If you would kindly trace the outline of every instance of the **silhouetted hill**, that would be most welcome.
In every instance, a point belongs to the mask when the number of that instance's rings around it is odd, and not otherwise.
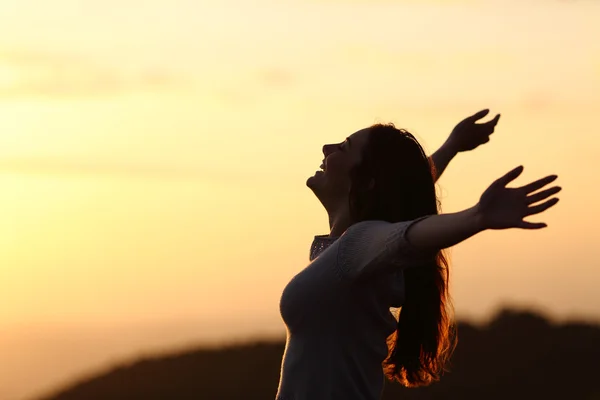
[[[387,384],[383,399],[427,400],[434,399],[488,400],[555,399],[600,400],[600,327],[581,323],[554,325],[541,316],[528,312],[505,310],[486,326],[480,327],[465,323],[459,323],[459,343],[452,361],[451,372],[445,374],[441,381],[427,388],[407,389],[395,384]],[[199,349],[182,354],[141,360],[131,365],[123,366],[72,387],[46,399],[59,400],[186,399],[234,399],[257,400],[274,399],[284,344],[264,342],[217,349]]]

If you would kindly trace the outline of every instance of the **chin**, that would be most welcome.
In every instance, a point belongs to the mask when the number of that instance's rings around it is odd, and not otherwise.
[[[314,191],[323,185],[323,181],[324,175],[322,172],[318,171],[315,174],[307,179],[306,184],[308,187]]]
[[[327,201],[325,200],[329,197],[327,193],[327,183],[321,174],[316,174],[316,175],[309,177],[306,182],[307,187],[311,190],[320,203],[327,208],[325,205]]]
[[[316,186],[318,186],[316,181],[315,183],[315,176],[311,176],[313,177],[309,177],[306,182],[306,186],[313,190],[313,192]]]

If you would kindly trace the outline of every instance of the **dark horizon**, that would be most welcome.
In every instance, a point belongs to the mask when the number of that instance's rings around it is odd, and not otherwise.
[[[475,325],[459,321],[459,343],[451,362],[451,370],[442,377],[441,381],[425,388],[407,389],[388,382],[382,400],[400,399],[415,400],[458,398],[465,400],[486,398],[490,400],[510,398],[517,400],[528,400],[536,398],[552,399],[600,400],[600,383],[596,378],[600,370],[600,324],[578,323],[555,323],[532,311],[511,309],[502,309],[488,324]],[[131,362],[118,363],[88,379],[82,379],[57,391],[27,400],[75,400],[176,398],[184,400],[193,398],[214,399],[255,399],[274,398],[283,347],[283,340],[249,340],[244,343],[216,348],[192,348],[159,356],[147,355]]]

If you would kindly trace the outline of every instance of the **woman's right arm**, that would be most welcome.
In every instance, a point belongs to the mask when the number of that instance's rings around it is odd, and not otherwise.
[[[498,114],[490,121],[483,123],[476,123],[489,113],[489,109],[484,109],[464,119],[455,126],[450,135],[443,145],[434,153],[428,158],[433,165],[435,173],[434,180],[437,181],[450,162],[458,153],[472,150],[489,141],[489,136],[493,133],[500,118],[500,114]]]
[[[516,228],[529,229],[539,229],[547,226],[543,223],[535,223],[524,221],[525,217],[543,212],[557,203],[559,198],[547,199],[562,189],[557,186],[538,191],[557,179],[557,175],[551,175],[519,188],[507,188],[506,185],[518,177],[524,171],[522,166],[516,168],[494,182],[482,195],[476,206],[460,212],[438,215],[434,215],[412,224],[406,234],[407,242],[415,248],[422,250],[430,250],[443,249],[457,244],[484,230]]]

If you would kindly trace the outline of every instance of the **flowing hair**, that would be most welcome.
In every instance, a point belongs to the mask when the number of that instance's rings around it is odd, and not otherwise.
[[[434,178],[434,167],[413,135],[390,124],[377,124],[369,127],[369,139],[362,153],[362,162],[351,171],[350,212],[353,223],[368,220],[384,220],[392,223],[413,220],[422,216],[439,214],[439,204],[436,194]],[[405,288],[405,300],[400,310],[397,329],[388,339],[388,356],[384,362],[383,367],[387,377],[409,387],[425,386],[440,378],[455,346],[456,341],[455,328],[452,320],[451,303],[448,291],[449,265],[444,252],[439,251],[431,262],[404,270]]]

